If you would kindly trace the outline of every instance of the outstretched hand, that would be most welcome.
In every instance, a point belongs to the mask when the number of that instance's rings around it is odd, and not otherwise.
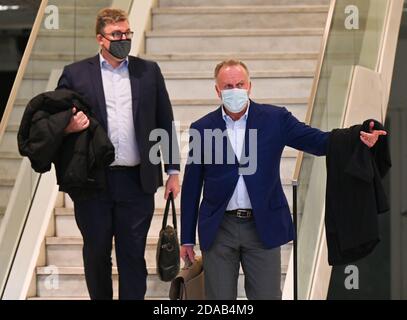
[[[369,133],[362,131],[360,133],[360,138],[362,142],[370,148],[372,148],[376,143],[381,135],[387,135],[387,132],[383,130],[373,130],[374,126],[374,122],[372,120],[369,125]]]

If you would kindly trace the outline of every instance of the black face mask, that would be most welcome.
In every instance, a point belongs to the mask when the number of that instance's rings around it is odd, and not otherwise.
[[[118,59],[122,60],[126,58],[130,52],[131,48],[131,40],[129,39],[123,39],[121,40],[110,40],[110,46],[109,50],[107,50],[111,55]]]

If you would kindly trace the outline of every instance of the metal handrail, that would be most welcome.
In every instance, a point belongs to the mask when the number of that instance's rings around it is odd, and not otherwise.
[[[380,89],[376,95],[377,100],[374,106],[381,105],[381,113],[382,121],[384,121],[390,88],[394,60],[390,57],[394,56],[396,45],[397,32],[390,32],[390,27],[394,28],[400,21],[402,0],[392,0],[387,3],[386,11],[384,15],[385,19],[381,36],[376,66],[371,70],[357,65],[353,66],[340,126],[341,127],[347,127],[351,125],[355,119],[364,118],[371,114],[373,105],[368,103],[361,103],[362,99],[356,99],[354,92],[360,92],[354,88],[360,88],[355,84],[366,83],[374,83]],[[326,283],[316,281],[316,275],[323,275],[325,278],[329,272],[327,262],[327,250],[323,222],[321,221],[318,234],[317,251],[313,265],[312,276],[310,282],[312,284],[307,293],[307,298],[321,298],[321,293],[327,290]],[[322,70],[325,55],[336,2],[331,0],[331,5],[319,59],[307,111],[305,123],[310,124]],[[293,189],[293,197],[296,198],[304,155],[301,151],[297,158],[295,170],[292,181]],[[295,241],[293,254],[294,286],[294,297],[296,297],[297,276],[296,272],[297,268],[297,260],[296,243]],[[295,225],[297,221],[296,216],[298,206],[294,198],[294,215]],[[366,114],[366,110],[360,107],[361,105],[369,106],[369,110]],[[359,114],[359,118],[355,111]]]
[[[336,4],[336,0],[331,0],[326,23],[324,31],[319,55],[316,69],[316,73],[314,78],[310,97],[308,103],[307,112],[305,120],[306,125],[310,123],[316,97],[322,69],[325,54],[332,22],[333,20],[334,11]],[[304,152],[300,151],[297,157],[296,164],[292,180],[294,184],[298,182],[303,159],[303,153]]]
[[[297,267],[298,259],[297,245],[298,233],[298,215],[297,198],[298,182],[304,154],[301,150],[297,157],[296,164],[292,180],[293,192],[293,220],[295,236],[293,242],[293,299],[298,300],[298,265]],[[336,0],[331,0],[325,27],[317,64],[315,78],[314,76],[313,85],[311,91],[311,95],[308,102],[307,112],[305,120],[306,125],[310,123],[320,78],[326,49],[334,13],[336,2]]]

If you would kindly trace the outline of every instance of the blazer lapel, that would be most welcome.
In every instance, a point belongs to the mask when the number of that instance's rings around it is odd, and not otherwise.
[[[107,131],[107,117],[106,102],[104,93],[103,82],[101,72],[99,54],[94,57],[94,58],[90,60],[90,73],[93,85],[93,87],[97,101],[99,112],[101,116],[102,124],[105,130]]]
[[[221,129],[222,131],[226,130],[226,124],[223,118],[222,111],[222,106],[220,106],[212,115],[212,120],[214,124],[213,129]]]
[[[244,147],[242,150],[242,154],[239,159],[242,159],[243,156],[245,156],[245,159],[248,159],[249,155],[250,142],[249,133],[251,129],[257,130],[258,129],[255,124],[257,123],[257,119],[259,112],[258,108],[259,106],[257,104],[250,100],[250,104],[248,116],[246,124],[245,136],[244,143]]]
[[[140,116],[141,108],[138,106],[142,105],[140,103],[141,98],[140,91],[140,72],[137,68],[136,62],[134,58],[133,57],[129,57],[129,63],[128,65],[130,81],[131,86],[132,100],[133,120],[135,124],[135,129],[137,133],[137,128],[139,128],[140,122]]]

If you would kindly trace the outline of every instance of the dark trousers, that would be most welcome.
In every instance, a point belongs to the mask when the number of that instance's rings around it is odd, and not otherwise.
[[[89,200],[75,202],[75,218],[84,240],[83,254],[86,282],[91,299],[101,299],[105,300],[113,298],[112,271],[112,262],[111,257],[113,236],[115,240],[116,257],[119,276],[119,299],[129,299],[140,300],[144,298],[146,292],[147,272],[146,263],[144,257],[147,235],[151,222],[154,210],[154,194],[146,194],[141,190],[139,167],[116,170],[107,170],[107,191]]]
[[[230,216],[225,215],[214,242],[210,249],[202,252],[205,276],[205,284],[206,298],[209,300],[233,300],[237,299],[238,293],[238,283],[240,264],[243,270],[245,279],[244,284],[246,295],[249,300],[281,300],[281,252],[280,247],[272,249],[266,249],[259,238],[256,229],[254,218],[247,219]]]

